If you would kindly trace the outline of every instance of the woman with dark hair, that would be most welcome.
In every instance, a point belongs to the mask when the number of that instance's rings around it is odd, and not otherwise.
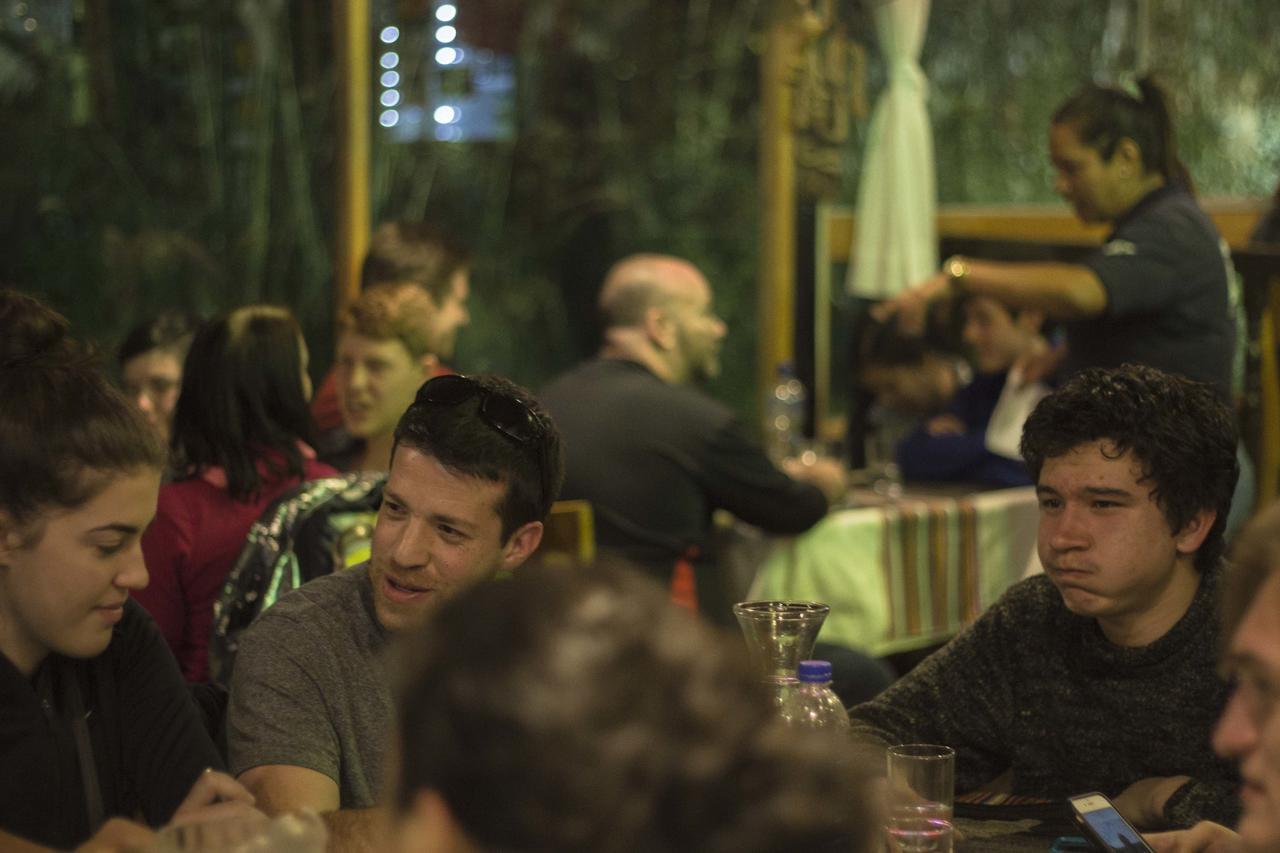
[[[170,311],[162,313],[132,329],[120,345],[117,355],[125,394],[140,409],[166,442],[169,438],[174,410],[181,386],[183,361],[199,321],[194,315]]]
[[[1066,338],[1063,371],[1067,376],[1087,367],[1116,367],[1131,361],[1211,383],[1225,401],[1231,400],[1236,337],[1235,311],[1229,295],[1227,246],[1193,197],[1188,172],[1179,159],[1166,95],[1149,76],[1138,82],[1138,95],[1099,85],[1088,85],[1056,109],[1049,131],[1049,150],[1056,173],[1055,189],[1070,202],[1082,222],[1110,224],[1111,230],[1102,247],[1079,263],[1008,263],[952,256],[938,273],[874,310],[882,318],[897,313],[904,326],[920,329],[927,304],[952,290],[992,298],[1016,309],[1042,311],[1048,319],[1062,321]]]
[[[336,475],[335,469],[316,461],[308,443],[312,427],[307,405],[310,393],[305,342],[295,318],[284,308],[258,305],[240,308],[205,325],[194,337],[186,360],[183,387],[175,411],[171,446],[178,479],[161,488],[156,518],[142,540],[143,549],[152,579],[150,586],[136,597],[156,620],[189,682],[206,681],[213,604],[253,522],[276,497],[303,481]]]
[[[230,800],[213,812],[239,808],[253,799],[231,778],[207,769],[222,764],[174,663],[151,619],[129,597],[148,582],[138,541],[153,513],[166,453],[156,434],[68,335],[67,321],[35,300],[12,291],[0,290],[0,447],[0,849],[35,849],[17,840],[67,849],[87,841],[94,847],[145,847],[151,832],[114,816],[142,816],[152,825],[200,818],[215,799]]]

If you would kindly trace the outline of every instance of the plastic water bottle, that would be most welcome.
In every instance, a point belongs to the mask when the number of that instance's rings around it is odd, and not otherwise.
[[[849,728],[849,716],[842,703],[831,688],[832,678],[832,668],[830,662],[818,660],[801,661],[797,671],[799,685],[783,700],[782,717],[794,726],[843,730]]]
[[[806,411],[806,392],[803,384],[796,378],[794,365],[788,361],[778,365],[778,382],[766,402],[765,440],[767,453],[775,462],[796,455],[803,440],[803,430]]]

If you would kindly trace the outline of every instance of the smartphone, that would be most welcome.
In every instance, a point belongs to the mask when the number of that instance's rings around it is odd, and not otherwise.
[[[1119,853],[1154,853],[1153,849],[1143,840],[1141,834],[1121,816],[1109,799],[1101,793],[1093,792],[1072,797],[1068,800],[1077,822],[1088,836],[1101,850]]]

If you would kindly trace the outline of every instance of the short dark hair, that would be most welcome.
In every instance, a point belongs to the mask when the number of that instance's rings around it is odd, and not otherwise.
[[[897,316],[881,321],[869,317],[859,324],[856,355],[858,368],[914,366],[922,364],[930,354],[957,354],[963,351],[962,336],[964,320],[960,299],[948,298],[931,302],[926,310],[924,334],[908,334],[900,329]]]
[[[1152,76],[1148,75],[1137,81],[1139,96],[1135,97],[1117,88],[1090,83],[1084,86],[1059,106],[1052,117],[1052,124],[1068,125],[1074,128],[1081,142],[1095,150],[1104,161],[1111,159],[1121,139],[1128,138],[1135,142],[1141,153],[1143,167],[1149,172],[1159,172],[1167,181],[1177,181],[1189,190],[1193,188],[1190,174],[1178,155],[1172,117],[1167,95]]]
[[[852,761],[848,737],[829,731],[791,729],[780,719],[744,658],[744,649],[703,621],[669,604],[666,593],[650,579],[615,566],[572,567],[531,564],[507,578],[474,586],[442,605],[424,629],[404,643],[399,708],[401,750],[394,802],[404,811],[422,789],[438,792],[463,831],[485,850],[553,850],[565,853],[768,853],[828,849],[863,851],[873,831],[862,772]]]
[[[1152,482],[1154,498],[1174,532],[1181,531],[1200,509],[1214,510],[1217,517],[1195,557],[1195,565],[1201,572],[1218,564],[1224,550],[1224,531],[1238,474],[1237,437],[1233,415],[1211,386],[1145,366],[1128,364],[1112,369],[1093,368],[1082,371],[1038,404],[1024,425],[1021,451],[1033,480],[1038,481],[1045,460],[1061,456],[1086,443],[1106,440],[1113,445],[1117,456],[1131,451],[1141,467],[1143,479]]]
[[[302,476],[304,468],[299,442],[310,441],[312,429],[309,409],[303,389],[302,334],[295,317],[286,308],[251,304],[214,319],[201,328],[194,337],[185,362],[183,386],[175,408],[171,442],[179,471],[189,476],[211,466],[225,469],[229,495],[238,500],[249,500],[259,491],[263,478],[258,464],[266,462],[268,474]]]
[[[125,337],[117,351],[117,362],[122,367],[131,359],[157,349],[172,352],[180,364],[184,360],[194,334],[201,322],[199,316],[177,311],[166,311],[134,327]]]
[[[387,222],[379,226],[371,235],[370,244],[362,269],[361,288],[368,289],[382,285],[414,282],[421,286],[439,306],[446,300],[455,274],[471,265],[469,251],[458,241],[425,223]]]
[[[519,402],[533,414],[540,427],[536,436],[527,443],[521,444],[501,433],[484,420],[479,411],[483,395],[479,394],[455,405],[435,405],[416,402],[409,407],[399,421],[394,432],[393,455],[401,445],[406,445],[436,459],[451,471],[506,485],[506,495],[498,508],[504,541],[523,525],[535,521],[545,521],[563,483],[564,465],[562,440],[551,418],[528,391],[504,378],[492,375],[469,376],[485,393],[503,395]]]
[[[139,411],[104,378],[95,355],[70,336],[68,320],[34,298],[14,290],[0,289],[0,434],[0,507],[18,526],[26,526],[46,507],[73,509],[84,504],[105,488],[110,478],[100,475],[144,468],[162,469],[166,456],[161,440]]]

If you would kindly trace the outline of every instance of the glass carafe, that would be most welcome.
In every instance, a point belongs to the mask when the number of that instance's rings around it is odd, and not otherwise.
[[[796,673],[799,662],[810,658],[819,631],[830,609],[828,605],[813,602],[793,601],[753,601],[734,604],[733,611],[746,639],[749,656],[760,677],[770,688],[775,704],[779,707],[798,683]]]

